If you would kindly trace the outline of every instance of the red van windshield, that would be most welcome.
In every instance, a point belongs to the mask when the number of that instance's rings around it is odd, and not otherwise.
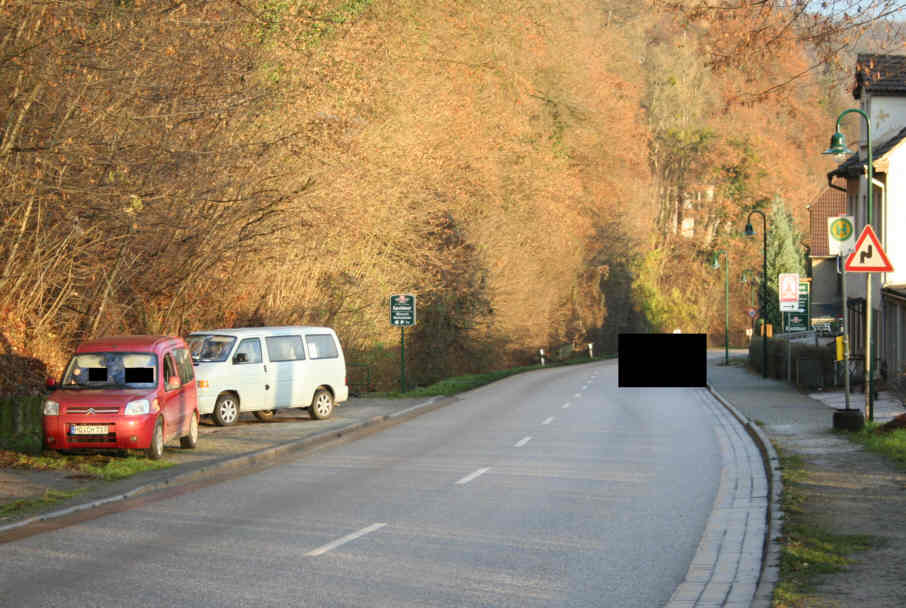
[[[156,386],[157,376],[157,357],[151,353],[98,352],[96,353],[81,353],[72,358],[63,377],[62,388],[149,388]]]

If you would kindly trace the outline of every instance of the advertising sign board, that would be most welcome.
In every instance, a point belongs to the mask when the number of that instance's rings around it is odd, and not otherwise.
[[[778,280],[779,290],[779,307],[781,311],[790,312],[799,312],[799,277],[798,273],[781,273]]]

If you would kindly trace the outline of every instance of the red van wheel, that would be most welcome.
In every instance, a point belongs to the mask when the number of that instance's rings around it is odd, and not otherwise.
[[[145,453],[146,457],[152,460],[157,460],[162,457],[164,450],[164,443],[163,426],[162,422],[159,418],[155,425],[150,444],[148,448],[146,448]]]
[[[180,447],[186,449],[194,449],[197,444],[199,434],[198,417],[198,413],[193,412],[188,434],[180,438]]]

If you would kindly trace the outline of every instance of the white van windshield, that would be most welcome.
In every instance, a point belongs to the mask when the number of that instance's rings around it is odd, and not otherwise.
[[[231,336],[204,334],[198,334],[196,335],[191,335],[186,339],[190,349],[193,362],[221,362],[226,360],[233,348],[236,338]]]

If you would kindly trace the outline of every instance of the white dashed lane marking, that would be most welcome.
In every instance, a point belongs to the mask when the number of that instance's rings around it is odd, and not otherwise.
[[[515,445],[514,443],[514,447],[522,447],[527,443],[533,438],[531,436],[527,436],[519,440]]]
[[[569,402],[562,404],[562,409],[567,409],[570,407],[571,403]]]
[[[540,424],[544,425],[548,425],[555,420],[555,417],[552,416],[547,418]]]
[[[457,485],[462,485],[466,484],[487,472],[491,468],[487,467],[485,468],[481,468],[467,475],[456,482]]]
[[[307,553],[306,556],[311,557],[319,556],[363,536],[380,529],[387,525],[386,523],[376,523],[371,525],[322,546]]]

